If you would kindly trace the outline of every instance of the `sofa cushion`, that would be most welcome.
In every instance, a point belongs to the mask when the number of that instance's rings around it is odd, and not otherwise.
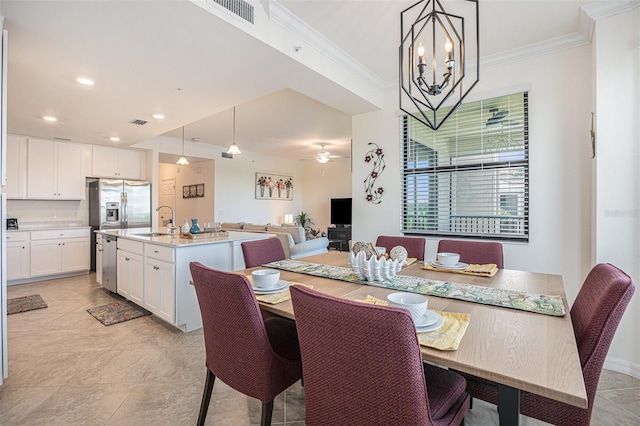
[[[298,233],[297,242],[297,243],[306,241],[305,230],[302,226],[298,225],[288,224],[282,224],[282,228],[287,228],[296,229]],[[296,238],[295,236],[294,239]]]
[[[263,231],[267,230],[267,225],[260,225],[248,224],[244,224],[242,228],[243,230],[252,231],[256,231],[261,232],[259,231],[265,232]]]
[[[221,224],[221,229],[224,230],[233,230],[242,229],[244,224],[244,222],[226,222]]]
[[[274,225],[269,225],[266,229],[267,232],[276,232],[287,233],[291,235],[293,239],[295,244],[298,244],[306,240],[300,238],[300,231],[296,228],[301,228],[304,234],[304,230],[300,227],[286,227]]]

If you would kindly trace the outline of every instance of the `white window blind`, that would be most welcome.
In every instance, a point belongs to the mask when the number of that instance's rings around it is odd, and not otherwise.
[[[528,124],[528,95],[527,92],[465,104],[461,106],[438,131],[433,131],[411,117],[402,117],[403,163],[403,192],[402,231],[407,234],[417,234],[447,236],[462,236],[516,240],[528,240],[529,230],[529,179]]]

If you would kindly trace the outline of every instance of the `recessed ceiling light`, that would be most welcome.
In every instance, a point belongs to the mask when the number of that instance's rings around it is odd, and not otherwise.
[[[75,80],[82,85],[91,86],[95,84],[94,80],[91,79],[86,77],[79,77]]]
[[[59,120],[55,117],[51,116],[43,116],[42,118],[47,121],[52,122],[56,122]]]
[[[166,117],[162,114],[154,114],[151,116],[155,119],[161,120],[165,118]]]
[[[109,138],[111,141],[116,142],[120,141],[120,138],[116,136],[113,136]]]

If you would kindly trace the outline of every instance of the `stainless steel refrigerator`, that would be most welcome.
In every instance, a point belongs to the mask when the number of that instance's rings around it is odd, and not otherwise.
[[[150,181],[113,179],[98,179],[89,183],[89,224],[93,230],[100,230],[134,228],[151,227],[151,186]],[[96,250],[95,233],[91,231],[91,269],[95,271],[96,261]]]

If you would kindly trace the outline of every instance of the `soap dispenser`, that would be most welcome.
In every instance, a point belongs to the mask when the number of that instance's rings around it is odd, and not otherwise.
[[[190,226],[187,219],[185,219],[184,224],[183,224],[181,229],[182,231],[182,233],[187,234],[190,232]]]

